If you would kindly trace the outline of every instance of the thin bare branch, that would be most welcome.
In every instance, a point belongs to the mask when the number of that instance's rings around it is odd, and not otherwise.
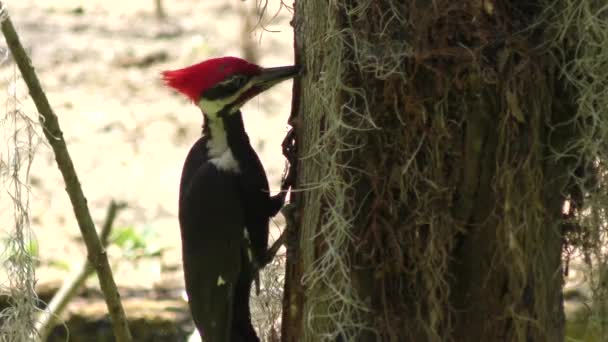
[[[83,286],[86,280],[94,271],[93,266],[86,260],[72,276],[65,281],[46,308],[41,314],[36,324],[36,330],[38,333],[38,341],[46,341],[55,326],[57,321],[67,305]],[[109,236],[115,220],[119,211],[125,208],[127,204],[115,202],[113,199],[108,208],[105,221],[99,234],[99,237],[103,246],[107,246]]]

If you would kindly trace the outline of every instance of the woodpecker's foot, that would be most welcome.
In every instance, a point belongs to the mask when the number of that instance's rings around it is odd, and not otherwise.
[[[281,192],[275,195],[270,197],[269,207],[269,211],[270,217],[276,216],[283,206],[285,202],[287,191],[281,191]]]
[[[263,258],[260,262],[261,267],[264,267],[274,260],[274,258],[278,252],[281,246],[283,246],[285,242],[286,236],[286,231],[283,231],[279,237],[266,252]]]

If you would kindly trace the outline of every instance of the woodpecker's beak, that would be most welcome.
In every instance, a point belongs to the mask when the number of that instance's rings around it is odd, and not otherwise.
[[[291,78],[298,74],[300,70],[299,66],[284,66],[282,67],[264,68],[261,73],[252,80],[254,84],[253,87],[257,88],[260,92],[264,91],[277,84],[283,81]]]
[[[284,66],[282,67],[264,68],[261,73],[253,77],[249,82],[250,86],[248,86],[246,91],[240,95],[238,99],[234,104],[239,107],[252,98],[279,83],[295,76],[299,73],[300,69],[298,66]]]

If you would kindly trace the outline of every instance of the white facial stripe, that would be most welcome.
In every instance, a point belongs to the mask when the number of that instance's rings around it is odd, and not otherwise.
[[[203,98],[199,101],[198,106],[210,119],[214,119],[218,118],[218,113],[223,109],[230,104],[234,103],[240,96],[252,87],[255,82],[255,77],[242,88],[237,92],[231,96],[225,98],[210,100]],[[237,106],[234,106],[232,109],[234,112],[240,108],[244,103],[242,103]],[[230,80],[226,80],[223,82],[232,81]]]
[[[227,98],[212,100],[205,99],[201,99],[198,104],[199,108],[212,120],[216,120],[221,119],[218,117],[218,113],[229,104],[237,99],[239,94],[238,92],[237,94]]]
[[[218,85],[223,85],[231,83],[236,82],[242,83],[246,78],[246,76],[241,74],[237,74],[230,77],[229,77],[218,83]]]
[[[217,281],[217,285],[218,287],[226,284],[225,280],[223,279],[221,275],[219,275]]]
[[[212,120],[214,119],[209,119],[210,122],[208,123],[211,135],[211,139],[208,143],[209,154],[212,158],[216,157],[220,157],[228,148],[227,138],[222,119]]]

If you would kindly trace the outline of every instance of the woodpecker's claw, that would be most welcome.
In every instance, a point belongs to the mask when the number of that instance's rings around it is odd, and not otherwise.
[[[271,196],[270,201],[270,208],[269,213],[271,217],[276,216],[280,210],[283,206],[284,205],[287,193],[287,190],[281,190],[281,192],[273,196]]]

